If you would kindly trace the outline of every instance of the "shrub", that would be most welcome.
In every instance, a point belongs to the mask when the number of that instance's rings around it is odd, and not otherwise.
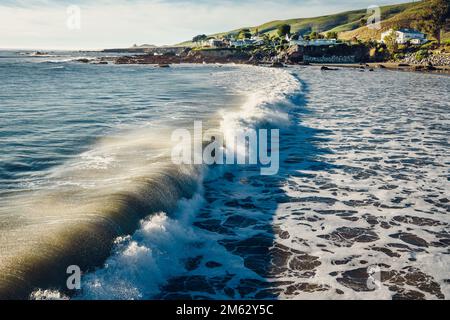
[[[326,34],[326,38],[329,39],[337,39],[338,37],[338,33],[333,31],[328,32]]]
[[[434,49],[436,47],[437,43],[434,41],[430,41],[420,46],[421,49]]]
[[[291,26],[287,24],[283,24],[279,26],[278,25],[277,32],[278,36],[283,37],[286,35],[290,35],[291,31]]]
[[[393,55],[393,59],[397,61],[400,60],[401,60],[406,56],[402,53],[396,53]]]
[[[416,60],[420,61],[428,57],[429,55],[428,51],[423,49],[418,51],[417,51],[415,55]]]

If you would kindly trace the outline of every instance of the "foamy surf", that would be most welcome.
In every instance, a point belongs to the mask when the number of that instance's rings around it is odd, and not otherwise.
[[[197,264],[191,257],[204,255],[205,253],[224,264],[229,272],[239,272],[242,277],[253,275],[254,272],[242,270],[238,258],[210,239],[210,237],[192,224],[207,201],[201,189],[193,198],[180,200],[174,215],[169,215],[165,212],[160,212],[143,220],[139,229],[131,236],[116,238],[113,254],[106,262],[104,267],[84,277],[81,294],[75,296],[76,299],[148,299],[161,298],[161,288],[172,278],[184,274],[191,264]],[[224,134],[225,140],[238,130],[256,129],[262,126],[289,126],[288,110],[292,105],[291,99],[295,96],[300,88],[298,81],[287,71],[272,69],[265,69],[243,66],[232,72],[222,72],[215,75],[215,81],[224,82],[234,90],[241,90],[245,87],[246,91],[242,92],[244,103],[238,108],[220,112],[220,129]],[[198,183],[202,186],[205,181],[221,178],[225,172],[236,171],[237,167],[220,165],[209,167],[203,166],[203,177]]]
[[[248,126],[270,125],[270,111],[258,122],[260,110],[272,110],[283,125],[280,146],[281,168],[277,176],[261,176],[257,167],[229,167],[211,168],[203,181],[203,205],[179,233],[164,233],[161,239],[167,239],[168,234],[181,246],[160,245],[159,239],[139,240],[146,225],[166,227],[166,223],[178,225],[176,221],[166,220],[164,214],[154,221],[142,223],[142,227],[110,261],[101,272],[88,275],[90,282],[86,290],[91,298],[181,299],[443,299],[448,296],[448,217],[447,144],[444,138],[449,132],[445,126],[448,103],[428,98],[429,106],[424,109],[425,99],[411,98],[401,106],[392,104],[393,96],[401,94],[404,85],[393,87],[385,99],[377,99],[374,105],[366,106],[375,89],[384,92],[384,78],[351,70],[340,70],[341,74],[328,74],[312,69],[298,69],[298,77],[307,82],[296,88],[311,87],[299,97],[294,94],[281,95],[266,104],[259,96],[252,96],[241,104],[253,110],[245,116],[245,108],[239,113],[225,112],[221,124],[226,119],[240,130]],[[141,271],[166,269],[164,263],[158,264],[153,258],[152,265],[141,269],[124,267],[134,262],[143,265],[151,258],[138,259],[146,254],[155,257],[173,257],[176,268],[155,278]],[[442,91],[443,84],[435,77],[423,77],[423,98],[428,90]],[[385,73],[384,77],[400,78],[406,83],[412,83],[423,75]],[[108,279],[115,279],[121,290],[115,292]],[[343,95],[357,97],[351,102],[338,100]],[[401,116],[396,113],[406,107]]]
[[[183,260],[178,252],[186,252],[196,236],[189,217],[196,213],[204,201],[202,197],[202,178],[205,173],[205,167],[190,165],[173,165],[170,160],[170,126],[181,122],[172,118],[171,122],[154,121],[156,128],[133,129],[132,125],[118,134],[101,138],[88,150],[43,174],[42,178],[30,179],[29,185],[23,184],[24,191],[10,194],[2,200],[2,211],[9,224],[1,233],[0,296],[6,298],[17,298],[30,297],[36,299],[66,297],[65,283],[67,265],[79,265],[86,274],[82,293],[76,298],[141,298],[155,296],[163,282],[184,268],[174,267]],[[209,127],[218,127],[229,119],[229,123],[252,126],[257,123],[255,116],[259,111],[261,119],[270,106],[283,102],[289,92],[295,89],[295,80],[286,71],[248,67],[231,67],[224,71],[216,66],[212,78],[214,85],[241,97],[248,103],[244,107],[222,112],[225,116],[199,108],[201,117]],[[279,89],[269,99],[262,96],[272,89],[276,82]],[[159,280],[150,276],[147,270],[161,270]],[[105,267],[92,273],[88,273],[108,258]],[[183,117],[181,123],[188,126],[196,119]],[[142,263],[142,270],[128,270],[133,260],[136,267]],[[168,259],[173,262],[174,268],[168,268],[164,266]],[[180,245],[173,248],[160,238]],[[139,281],[145,279],[148,287],[139,287]],[[252,105],[252,113],[244,113]],[[236,112],[242,113],[242,117],[233,116]],[[114,295],[114,287],[119,288]]]

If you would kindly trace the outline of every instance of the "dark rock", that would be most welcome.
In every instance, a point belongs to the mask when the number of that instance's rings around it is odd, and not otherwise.
[[[291,46],[286,52],[285,61],[288,63],[298,63],[302,62],[303,58],[303,47],[299,46]]]
[[[270,67],[275,68],[282,68],[286,66],[282,63],[280,62],[279,62],[273,62],[270,66]]]
[[[321,69],[323,71],[338,70],[337,68],[331,68],[326,66],[322,66]]]
[[[390,237],[402,240],[404,242],[420,247],[428,247],[429,245],[427,241],[413,234],[404,232],[399,232],[401,233],[398,233],[390,235]]]
[[[88,63],[91,61],[89,59],[85,58],[81,58],[74,61],[76,61],[82,63]]]

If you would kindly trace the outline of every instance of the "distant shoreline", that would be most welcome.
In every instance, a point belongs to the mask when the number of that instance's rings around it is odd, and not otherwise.
[[[99,58],[98,62],[103,62],[107,61],[115,64],[132,65],[140,64],[141,65],[152,65],[156,67],[170,67],[170,65],[185,64],[237,64],[270,67],[301,66],[312,66],[323,67],[323,70],[330,71],[339,68],[351,68],[372,71],[376,69],[383,69],[395,71],[441,74],[450,75],[450,66],[438,66],[416,65],[392,62],[342,63],[343,64],[333,63],[286,63],[266,61],[252,61],[240,55],[223,57],[205,56],[198,54],[197,55],[181,57],[176,55],[170,56],[139,55],[115,57],[105,57]]]

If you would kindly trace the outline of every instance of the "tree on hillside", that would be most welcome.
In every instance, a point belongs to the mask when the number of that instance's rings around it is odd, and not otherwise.
[[[423,11],[420,15],[420,18],[415,20],[414,27],[420,29],[436,38],[439,46],[441,42],[441,30],[444,28],[446,21],[449,17],[450,9],[449,0],[427,0],[428,5]]]
[[[324,37],[323,35],[315,31],[311,32],[309,35],[309,39],[312,40],[319,39],[323,39]]]
[[[278,25],[277,32],[278,36],[283,37],[287,36],[285,35],[290,35],[291,31],[291,26],[288,24],[283,24],[279,26]]]
[[[240,39],[250,39],[252,35],[250,29],[246,28],[245,29],[241,29],[238,34],[237,38]]]
[[[204,34],[200,34],[202,35],[198,35],[194,37],[193,36],[192,42],[196,43],[198,46],[199,42],[205,41],[208,37]]]
[[[392,32],[384,38],[384,42],[389,53],[392,56],[396,53],[398,52],[398,46],[396,33],[394,31]]]
[[[331,32],[327,32],[326,37],[328,39],[338,39],[338,33],[333,31],[329,31]]]
[[[309,34],[309,39],[312,40],[318,39],[318,33],[314,31]]]
[[[359,22],[359,26],[362,27],[366,26],[367,24],[367,20],[366,18],[362,18]]]

